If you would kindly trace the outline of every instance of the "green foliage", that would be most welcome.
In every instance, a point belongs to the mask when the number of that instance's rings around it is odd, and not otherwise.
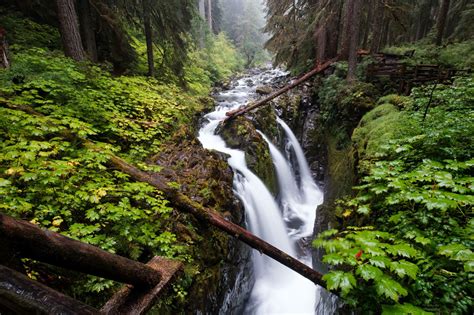
[[[147,156],[158,151],[162,142],[170,137],[180,124],[189,122],[201,106],[196,98],[187,94],[175,86],[161,84],[153,79],[141,77],[112,77],[98,67],[76,63],[67,58],[37,48],[24,51],[15,55],[11,70],[0,70],[0,104],[23,105],[30,106],[46,116],[36,116],[0,105],[0,211],[130,258],[146,262],[153,254],[188,261],[192,260],[187,241],[178,240],[174,232],[176,223],[172,218],[172,211],[163,195],[147,184],[132,181],[128,175],[107,167],[108,157],[107,152],[113,152],[145,168],[140,162]],[[81,278],[82,285],[76,284],[73,294],[83,297],[95,297],[91,293],[109,289],[113,282],[93,277]],[[84,147],[82,142],[68,136],[68,132],[94,141],[103,151],[97,152]],[[152,166],[145,170],[156,171]]]
[[[39,24],[30,19],[25,18],[19,13],[10,12],[0,7],[0,16],[2,16],[1,25],[7,31],[7,39],[14,52],[20,49],[35,47],[39,47],[53,49],[59,49],[61,46],[59,32],[56,28],[43,24]]]
[[[209,92],[213,83],[226,79],[243,67],[243,62],[241,57],[238,53],[236,49],[227,38],[223,32],[215,36],[209,36],[208,41],[205,48],[191,51],[189,55],[189,61],[186,65],[185,70],[186,75],[185,79],[190,89],[194,92],[201,95],[207,95]]]
[[[394,47],[387,48],[386,51],[390,53],[403,54],[408,51],[416,50],[413,57],[407,60],[410,64],[440,64],[449,67],[453,67],[462,69],[467,68],[474,68],[474,40],[469,40],[457,43],[452,43],[442,47],[431,44],[428,44],[424,41],[412,44],[398,45]]]
[[[377,93],[372,84],[357,81],[355,84],[348,84],[345,79],[347,70],[347,63],[338,63],[334,74],[324,78],[321,85],[318,90],[318,94],[321,112],[321,124],[326,127],[333,129],[336,125],[346,142],[348,142],[350,137],[350,133],[360,119],[364,114],[375,106],[375,101]]]
[[[357,285],[345,286],[344,294],[348,302],[365,311],[373,311],[375,306],[384,303],[383,312],[389,314],[399,312],[423,313],[421,309],[443,313],[450,312],[466,314],[471,313],[474,306],[472,297],[474,230],[472,212],[474,205],[474,161],[472,157],[474,146],[472,137],[466,136],[474,133],[474,80],[470,78],[457,79],[453,86],[439,86],[434,91],[429,110],[424,120],[424,113],[434,87],[415,89],[410,100],[393,96],[384,97],[379,101],[380,105],[364,116],[353,135],[359,157],[359,173],[362,177],[360,185],[354,188],[357,196],[339,202],[337,213],[345,229],[338,233],[332,231],[321,235],[314,245],[324,248],[327,252],[324,262],[350,273],[356,278]],[[368,225],[374,228],[350,228],[351,225]],[[343,289],[340,284],[333,289]],[[354,257],[360,251],[360,257]]]

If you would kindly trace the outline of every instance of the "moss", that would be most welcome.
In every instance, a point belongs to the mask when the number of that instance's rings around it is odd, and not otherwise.
[[[411,125],[410,124],[411,120],[405,118],[406,114],[399,111],[394,105],[386,103],[379,106],[365,115],[361,120],[358,127],[354,131],[352,137],[359,159],[367,160],[368,159],[374,158],[380,153],[383,146],[393,139],[395,139],[402,135],[410,134]]]
[[[411,97],[395,94],[390,94],[380,98],[377,103],[380,104],[391,104],[396,106],[397,108],[402,109],[407,108],[413,103],[413,99]]]
[[[229,147],[242,150],[244,151],[247,165],[250,170],[260,177],[272,193],[276,194],[278,188],[277,180],[273,164],[267,144],[262,137],[257,131],[251,121],[243,117],[238,117],[229,122],[223,127],[218,130],[218,132],[226,142]]]

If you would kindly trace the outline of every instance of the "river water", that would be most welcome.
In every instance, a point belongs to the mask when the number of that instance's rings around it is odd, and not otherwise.
[[[269,84],[276,78],[286,74],[282,71],[274,69],[265,71],[237,80],[232,88],[216,95],[217,105],[214,111],[205,116],[206,120],[199,131],[199,139],[203,147],[228,154],[228,163],[234,171],[234,192],[241,201],[246,211],[247,227],[251,232],[292,256],[310,266],[312,265],[310,250],[305,245],[312,235],[317,206],[323,202],[323,194],[314,181],[302,149],[292,131],[284,121],[277,117],[277,121],[284,137],[281,149],[269,140],[265,134],[259,132],[268,144],[279,183],[279,191],[277,196],[273,196],[262,181],[247,167],[244,151],[228,148],[225,142],[216,132],[216,128],[225,117],[226,112],[245,104],[256,96],[255,87],[260,85]],[[320,295],[319,289],[310,281],[295,272],[253,249],[252,257],[255,279],[255,283],[245,309],[245,314],[315,314],[316,304]]]

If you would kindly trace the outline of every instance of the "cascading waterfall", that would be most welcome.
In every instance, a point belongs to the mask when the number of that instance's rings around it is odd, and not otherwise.
[[[286,156],[262,133],[269,146],[279,183],[279,199],[275,198],[260,179],[250,171],[245,162],[245,153],[239,150],[228,148],[223,139],[214,133],[220,121],[226,118],[225,113],[244,104],[256,93],[252,85],[269,83],[273,78],[285,74],[278,70],[271,70],[251,77],[238,80],[236,86],[231,90],[221,92],[216,98],[219,102],[215,111],[206,115],[207,122],[203,125],[199,133],[199,139],[204,147],[229,154],[228,162],[234,171],[234,192],[244,205],[246,211],[248,228],[251,232],[306,264],[311,265],[311,254],[301,246],[305,237],[311,236],[316,213],[316,208],[322,201],[322,193],[313,180],[302,149],[292,131],[280,118],[276,119],[286,135],[286,140],[297,160],[293,166],[290,158]],[[252,314],[314,314],[316,302],[319,292],[316,286],[310,281],[270,258],[254,250],[253,257],[255,283],[245,312]]]

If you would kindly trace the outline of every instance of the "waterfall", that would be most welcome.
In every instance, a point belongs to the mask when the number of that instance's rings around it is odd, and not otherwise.
[[[199,132],[199,138],[204,148],[215,150],[229,155],[228,162],[234,171],[234,192],[245,208],[248,228],[251,232],[306,264],[311,265],[311,254],[301,245],[312,233],[317,207],[322,201],[322,194],[313,179],[302,149],[292,131],[280,118],[276,119],[286,135],[286,141],[297,159],[293,166],[290,158],[286,156],[261,132],[265,140],[268,144],[277,175],[279,186],[279,198],[275,199],[265,185],[246,165],[244,152],[226,147],[224,140],[214,133],[219,124],[225,117],[225,113],[246,103],[254,94],[255,90],[252,86],[269,82],[274,78],[283,74],[280,70],[271,70],[251,77],[238,80],[235,87],[216,96],[219,103],[214,111],[205,116],[206,120]],[[247,314],[314,314],[319,291],[312,282],[270,258],[254,250],[253,259],[255,282],[245,312]]]

